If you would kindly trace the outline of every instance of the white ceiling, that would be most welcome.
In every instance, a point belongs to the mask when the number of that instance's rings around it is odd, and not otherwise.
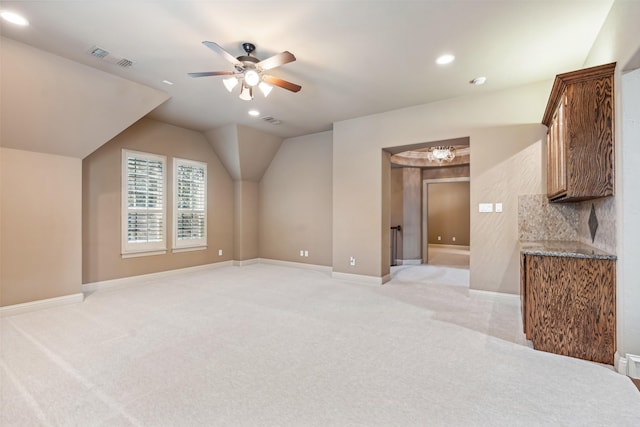
[[[1,35],[128,79],[168,92],[172,98],[151,113],[151,117],[203,132],[228,123],[239,123],[284,137],[292,137],[331,129],[333,122],[430,102],[552,79],[556,74],[581,68],[614,0],[567,0],[367,1],[349,0],[255,1],[42,0],[0,1],[0,9],[20,12],[31,22],[29,27],[17,27],[5,22],[0,23]],[[236,89],[232,95],[226,91],[220,77],[190,78],[187,72],[232,70],[231,64],[201,44],[203,40],[215,41],[234,56],[242,55],[241,42],[248,41],[256,44],[256,57],[263,59],[285,50],[294,53],[298,60],[277,68],[269,73],[303,86],[298,94],[276,87],[266,99],[260,93],[250,102],[240,100]],[[113,55],[133,60],[133,66],[125,69],[90,56],[86,52],[93,46],[104,48]],[[273,125],[247,115],[249,108],[257,108],[262,114],[281,120],[281,125]],[[457,58],[451,65],[439,66],[433,61],[442,53],[453,53]],[[468,81],[478,76],[487,76],[485,86],[472,86]],[[171,87],[161,82],[165,79],[175,82]]]

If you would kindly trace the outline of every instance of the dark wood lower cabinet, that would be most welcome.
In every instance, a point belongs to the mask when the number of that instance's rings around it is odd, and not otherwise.
[[[613,364],[616,346],[615,281],[615,260],[605,259],[581,258],[576,257],[532,255],[522,253],[521,258],[521,291],[524,331],[528,339],[532,341],[535,349],[607,364]]]

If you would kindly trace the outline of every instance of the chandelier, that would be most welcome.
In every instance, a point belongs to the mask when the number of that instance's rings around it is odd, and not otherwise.
[[[429,147],[427,154],[427,159],[430,161],[436,161],[439,163],[447,162],[451,162],[455,157],[455,148],[452,146],[437,146],[433,147]]]

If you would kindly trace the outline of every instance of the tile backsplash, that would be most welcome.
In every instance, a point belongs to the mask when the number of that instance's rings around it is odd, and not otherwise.
[[[550,204],[545,194],[537,195],[521,195],[518,199],[518,218],[519,240],[524,241],[553,240],[574,241],[578,240],[578,223],[580,218],[579,211],[571,204]]]
[[[579,214],[578,229],[578,241],[597,247],[599,249],[612,253],[616,253],[616,220],[615,197],[609,197],[600,199],[578,203]],[[598,225],[594,240],[592,240],[589,228],[589,217],[593,205],[595,209]]]
[[[519,240],[524,241],[550,240],[577,241],[593,246],[610,253],[615,253],[615,199],[612,197],[576,203],[549,203],[546,194],[536,194],[532,195],[519,195],[518,200],[518,222]],[[593,241],[589,227],[589,218],[593,205],[598,225]]]

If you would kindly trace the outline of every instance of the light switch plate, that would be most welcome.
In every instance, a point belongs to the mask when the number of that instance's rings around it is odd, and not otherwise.
[[[479,212],[484,213],[493,212],[493,204],[491,203],[480,203],[479,206]]]

